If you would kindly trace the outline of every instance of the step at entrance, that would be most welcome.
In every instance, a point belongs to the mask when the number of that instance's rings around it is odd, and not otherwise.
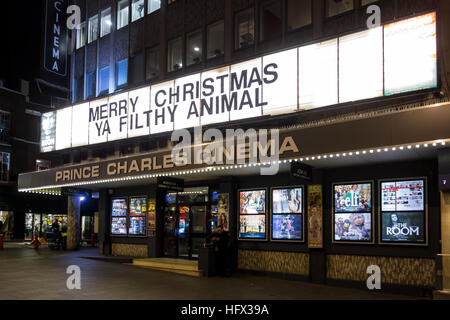
[[[132,265],[151,269],[169,272],[191,276],[200,277],[204,274],[198,269],[198,261],[184,260],[180,259],[160,258],[152,258],[150,259],[133,259]]]

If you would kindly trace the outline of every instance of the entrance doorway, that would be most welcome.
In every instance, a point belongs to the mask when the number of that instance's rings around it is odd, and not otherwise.
[[[211,231],[211,227],[210,223],[211,219],[211,206],[209,194],[209,188],[205,187],[193,188],[185,189],[184,192],[176,193],[168,193],[166,196],[166,202],[164,222],[164,252],[165,256],[174,258],[197,259],[200,249],[203,245],[206,237]]]

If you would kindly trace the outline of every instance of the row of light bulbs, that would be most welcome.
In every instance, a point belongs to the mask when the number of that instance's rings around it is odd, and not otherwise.
[[[149,174],[137,176],[107,179],[74,183],[55,186],[49,186],[38,188],[20,189],[19,192],[28,192],[42,194],[61,195],[60,187],[65,187],[82,186],[95,184],[128,181],[158,178],[158,177],[181,176],[192,174],[204,173],[228,170],[266,166],[277,164],[297,162],[312,161],[362,155],[372,154],[393,151],[409,151],[415,149],[446,146],[446,142],[442,140],[421,144],[406,145],[397,147],[381,148],[341,153],[321,155],[285,160],[281,160],[270,162],[255,163],[251,164],[230,165],[218,167],[210,167],[202,169],[197,169],[157,174]],[[54,191],[46,189],[53,189]]]

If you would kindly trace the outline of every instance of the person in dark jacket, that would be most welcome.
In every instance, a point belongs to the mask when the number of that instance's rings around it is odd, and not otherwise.
[[[229,276],[228,263],[227,259],[227,255],[229,240],[229,235],[224,229],[223,225],[219,225],[217,229],[213,233],[207,237],[207,242],[212,242],[215,248],[215,253],[216,269],[219,275],[224,276]]]
[[[56,216],[52,225],[52,231],[55,237],[56,247],[57,245],[57,250],[59,250],[61,249],[62,241],[62,237],[60,227],[60,225],[57,217]]]

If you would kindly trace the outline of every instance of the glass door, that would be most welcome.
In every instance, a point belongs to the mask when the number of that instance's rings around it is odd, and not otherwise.
[[[184,258],[190,258],[190,242],[189,244],[190,236],[190,211],[189,206],[179,206],[178,233],[177,231],[178,237],[178,256]]]
[[[207,206],[200,206],[196,205],[191,207],[191,216],[192,220],[191,227],[191,257],[198,258],[199,251],[203,244],[206,237],[207,229]]]
[[[177,233],[177,206],[166,206],[164,214],[164,255],[168,257],[176,258],[178,253]]]

